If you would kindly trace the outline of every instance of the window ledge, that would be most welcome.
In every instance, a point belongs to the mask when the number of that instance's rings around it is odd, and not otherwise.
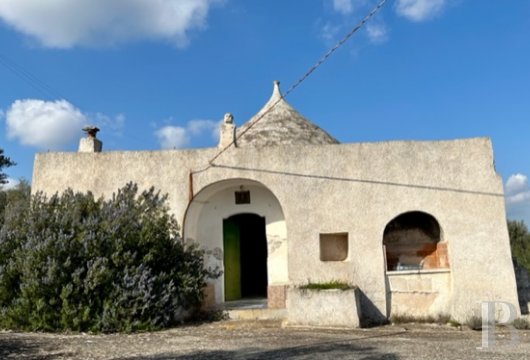
[[[451,272],[450,268],[445,268],[441,269],[431,269],[411,270],[398,270],[386,271],[386,274],[390,276],[408,275],[415,274],[429,274],[434,273],[432,274],[441,273],[449,273]]]

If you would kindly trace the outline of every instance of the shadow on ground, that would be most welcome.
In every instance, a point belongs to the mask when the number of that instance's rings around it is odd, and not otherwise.
[[[348,359],[371,360],[381,359],[386,360],[396,360],[400,358],[394,354],[385,354],[377,352],[373,347],[363,347],[342,342],[326,342],[328,343],[314,344],[303,346],[297,346],[278,349],[266,350],[249,348],[236,351],[199,351],[188,354],[162,354],[146,357],[141,356],[120,358],[114,360],[215,360],[250,359],[256,360],[275,359],[288,359],[292,360],[299,359]]]
[[[0,337],[0,359],[14,359],[37,360],[53,360],[57,359],[68,358],[74,355],[73,353],[57,352],[53,351],[53,349],[44,349],[44,344],[27,339],[20,339],[16,338],[16,335],[10,335],[7,337],[4,336]]]

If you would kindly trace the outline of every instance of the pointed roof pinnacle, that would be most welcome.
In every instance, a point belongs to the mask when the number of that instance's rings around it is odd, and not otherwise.
[[[270,108],[274,107],[288,106],[290,109],[291,107],[284,99],[280,89],[280,81],[276,80],[274,81],[273,82],[273,90],[271,96],[267,102],[258,113],[255,117],[262,114],[264,112],[274,111],[275,110]]]
[[[256,147],[280,145],[301,144],[335,144],[339,142],[322,129],[317,126],[306,119],[287,103],[281,93],[279,85],[280,81],[273,81],[273,93],[270,98],[260,111],[239,129],[238,132],[243,132],[243,134],[238,140],[238,146],[245,146],[247,145]]]
[[[272,100],[278,100],[278,98],[283,98],[280,88],[280,81],[276,80],[274,81],[273,82],[273,92],[269,101],[269,102]]]

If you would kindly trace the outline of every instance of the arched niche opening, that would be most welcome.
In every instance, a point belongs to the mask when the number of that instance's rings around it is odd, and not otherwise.
[[[273,290],[288,283],[287,252],[287,234],[285,220],[282,208],[276,196],[262,183],[247,179],[228,179],[211,184],[203,188],[195,195],[186,212],[183,227],[183,236],[188,241],[198,243],[200,247],[206,250],[205,266],[218,267],[224,272],[220,278],[209,281],[215,304],[251,297],[266,297]],[[252,264],[266,263],[265,275],[262,268],[256,270]],[[254,289],[252,276],[259,286]],[[262,289],[266,285],[266,292]]]
[[[449,266],[446,243],[442,240],[442,231],[438,222],[432,215],[418,211],[403,213],[390,221],[385,228],[383,238],[383,242],[385,250],[386,264],[387,271],[419,270],[428,269],[440,269],[449,268]]]

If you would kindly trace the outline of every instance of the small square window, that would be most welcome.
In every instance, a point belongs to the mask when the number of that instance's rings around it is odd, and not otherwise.
[[[235,194],[235,204],[250,204],[250,191],[236,191]]]
[[[343,261],[347,259],[348,253],[348,233],[320,233],[320,261]]]

